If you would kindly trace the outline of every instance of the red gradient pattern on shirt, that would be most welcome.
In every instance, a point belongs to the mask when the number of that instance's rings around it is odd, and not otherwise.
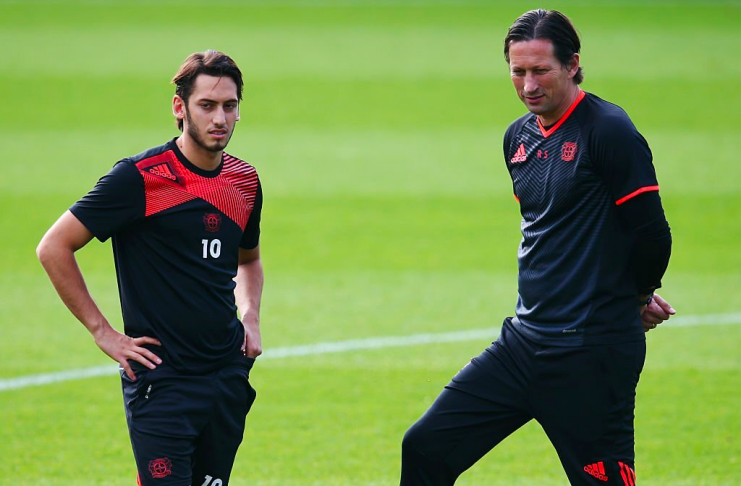
[[[257,172],[251,165],[224,152],[222,170],[218,176],[211,178],[201,176],[187,169],[178,159],[174,151],[170,150],[161,154],[142,160],[136,164],[144,180],[146,199],[145,217],[150,216],[192,200],[199,198],[213,205],[244,230],[254,203],[258,184]],[[153,167],[158,167],[165,162],[177,181],[161,177],[150,171]]]

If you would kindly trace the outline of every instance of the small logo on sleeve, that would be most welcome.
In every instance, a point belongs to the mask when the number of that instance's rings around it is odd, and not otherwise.
[[[221,224],[222,220],[220,215],[216,213],[207,213],[203,215],[203,220],[205,227],[205,231],[214,233],[219,231]]]
[[[155,459],[149,462],[149,471],[151,475],[154,479],[164,478],[172,474],[172,462],[168,457],[163,458]]]
[[[562,147],[561,156],[562,160],[567,162],[574,161],[577,150],[577,144],[574,142],[565,142]]]
[[[527,157],[526,148],[525,150],[524,143],[521,143],[519,147],[514,155],[511,160],[511,163],[518,163],[526,161]]]

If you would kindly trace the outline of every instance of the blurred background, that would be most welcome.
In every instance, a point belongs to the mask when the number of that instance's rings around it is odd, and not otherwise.
[[[257,166],[265,196],[261,242],[266,276],[262,317],[264,354],[251,375],[258,394],[231,482],[235,485],[377,485],[398,483],[400,444],[405,429],[421,415],[454,373],[496,338],[502,319],[514,311],[520,217],[502,155],[502,138],[507,125],[526,111],[513,91],[501,48],[508,27],[523,11],[541,7],[558,9],[570,16],[582,36],[583,88],[623,107],[650,144],[674,241],[673,256],[661,293],[678,311],[677,316],[648,336],[649,354],[638,391],[636,469],[641,485],[741,485],[741,325],[741,170],[737,157],[741,118],[741,3],[734,1],[554,1],[546,4],[518,1],[130,1],[30,1],[0,1],[0,161],[0,458],[0,485],[133,485],[136,472],[128,440],[115,366],[62,305],[35,258],[34,248],[47,228],[118,160],[178,136],[171,112],[172,76],[190,52],[221,49],[239,63],[246,81],[240,120],[227,151]],[[568,482],[541,427],[531,422],[462,476],[459,485],[562,485]],[[110,243],[93,242],[77,254],[91,292],[112,323],[122,329]],[[37,375],[57,377],[57,383],[31,386]]]

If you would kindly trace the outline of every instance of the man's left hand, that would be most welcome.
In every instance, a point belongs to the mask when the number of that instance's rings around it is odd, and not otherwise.
[[[262,352],[261,337],[259,325],[259,320],[256,318],[243,318],[243,325],[245,332],[245,340],[243,344],[242,351],[246,357],[254,359],[263,353]]]
[[[648,305],[641,306],[640,311],[644,331],[647,332],[653,329],[676,313],[672,306],[658,294],[654,294],[652,302]]]

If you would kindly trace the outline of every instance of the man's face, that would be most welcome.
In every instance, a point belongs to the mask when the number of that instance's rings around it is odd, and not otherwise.
[[[239,101],[237,97],[237,86],[229,76],[219,77],[201,74],[196,77],[193,85],[193,89],[186,106],[181,107],[185,117],[184,128],[190,138],[198,145],[204,149],[213,152],[219,152],[225,149],[232,135],[238,116]]]
[[[536,39],[527,41],[512,42],[509,49],[511,77],[518,96],[523,102],[529,111],[540,116],[546,124],[554,123],[566,111],[573,100],[571,96],[578,87],[572,80],[579,67],[577,53],[569,66],[563,66],[559,60],[554,56],[552,41]]]

